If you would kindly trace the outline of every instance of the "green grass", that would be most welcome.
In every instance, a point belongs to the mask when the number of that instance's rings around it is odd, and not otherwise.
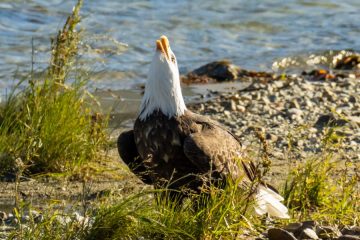
[[[197,196],[187,199],[181,204],[162,197],[157,197],[166,190],[149,191],[131,196],[109,206],[102,206],[96,216],[94,224],[90,230],[86,239],[129,239],[218,239],[222,237],[225,239],[233,239],[244,234],[257,235],[260,224],[260,218],[256,218],[252,213],[252,203],[247,197],[250,193],[241,191],[237,188],[237,184],[230,184],[223,190],[212,187],[208,190],[210,195]]]
[[[292,209],[294,221],[301,221],[310,219],[332,225],[360,225],[360,204],[358,200],[360,197],[360,177],[358,173],[359,166],[357,162],[351,159],[346,152],[346,146],[342,132],[347,127],[326,127],[319,142],[321,145],[321,151],[305,159],[296,159],[297,163],[288,174],[287,179],[283,187],[283,196],[288,207]]]
[[[302,220],[311,219],[325,222],[329,224],[346,225],[359,225],[360,221],[359,217],[360,209],[360,205],[358,199],[360,199],[360,194],[359,177],[356,173],[356,168],[353,163],[344,159],[339,159],[333,154],[324,152],[299,164],[289,173],[288,178],[284,186],[284,196],[287,204],[293,211],[295,219]]]
[[[106,142],[104,130],[106,126],[106,121],[101,121],[97,118],[92,117],[93,113],[90,107],[92,99],[85,89],[87,80],[76,67],[77,48],[79,41],[79,32],[75,30],[80,19],[79,12],[82,1],[79,1],[63,28],[52,42],[52,57],[47,71],[40,78],[35,79],[31,75],[28,80],[21,81],[12,91],[0,109],[0,175],[10,171],[22,174],[25,170],[34,173],[65,172],[85,162],[97,159],[100,151]],[[26,81],[26,88],[19,88]]]
[[[206,188],[207,195],[199,196],[195,195],[187,199],[181,204],[169,200],[166,196],[166,190],[145,190],[126,197],[117,195],[110,195],[100,199],[87,208],[86,215],[92,219],[92,225],[81,224],[65,213],[55,209],[44,210],[44,220],[39,223],[28,224],[26,228],[17,227],[12,234],[23,239],[52,239],[54,234],[63,234],[63,239],[217,239],[244,239],[258,236],[272,226],[283,226],[291,222],[298,222],[306,220],[315,220],[321,224],[333,226],[351,226],[360,224],[359,217],[360,207],[358,202],[359,196],[359,180],[356,170],[356,166],[339,151],[341,141],[327,141],[329,134],[333,135],[335,131],[327,131],[324,135],[324,142],[322,152],[317,153],[305,159],[301,159],[287,176],[287,180],[283,185],[283,195],[285,199],[285,204],[289,205],[291,220],[274,220],[270,221],[263,216],[255,215],[253,209],[253,201],[248,198],[250,192],[239,189],[238,184],[230,181],[224,189],[219,189],[214,186]],[[268,156],[264,156],[267,150],[266,145],[262,145],[263,150],[260,154],[259,166],[263,169],[268,170]],[[68,217],[70,221],[64,225],[57,219],[59,215]],[[339,148],[337,152],[332,151],[333,146]]]

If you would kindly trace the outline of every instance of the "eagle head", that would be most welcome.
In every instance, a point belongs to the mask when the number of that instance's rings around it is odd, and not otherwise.
[[[146,83],[144,96],[142,100],[139,119],[144,120],[155,111],[160,111],[169,118],[183,115],[186,108],[181,91],[180,78],[176,57],[170,47],[169,41],[167,37],[163,35],[156,42],[156,50],[149,68],[148,79]]]
[[[169,41],[167,37],[163,35],[156,42],[156,49],[150,66],[149,75],[149,82],[154,78],[166,84],[166,83],[171,82],[169,83],[179,82],[179,72],[177,63],[175,55],[170,47]]]

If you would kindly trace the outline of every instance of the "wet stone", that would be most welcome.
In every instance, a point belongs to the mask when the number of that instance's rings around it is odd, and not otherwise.
[[[237,78],[238,77],[239,67],[236,66],[226,61],[215,61],[217,62],[212,62],[200,67],[201,68],[195,69],[193,72],[189,73],[195,76],[205,76],[216,80],[217,81],[224,81],[233,80]]]
[[[304,229],[303,229],[300,235],[299,239],[310,239],[315,240],[319,239],[319,238],[316,233],[315,231],[310,228],[306,228]]]
[[[269,240],[296,240],[295,236],[289,232],[283,229],[277,228],[273,228],[268,230],[268,236]]]

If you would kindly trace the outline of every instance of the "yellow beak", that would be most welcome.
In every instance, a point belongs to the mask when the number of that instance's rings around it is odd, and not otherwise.
[[[156,42],[156,49],[162,52],[168,60],[170,60],[170,56],[169,49],[170,47],[168,38],[166,36],[162,35]]]

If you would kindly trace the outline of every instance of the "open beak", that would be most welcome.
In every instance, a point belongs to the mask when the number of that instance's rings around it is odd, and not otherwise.
[[[170,60],[170,56],[169,49],[170,47],[168,38],[166,36],[162,35],[156,42],[156,49],[162,52],[168,60]]]

